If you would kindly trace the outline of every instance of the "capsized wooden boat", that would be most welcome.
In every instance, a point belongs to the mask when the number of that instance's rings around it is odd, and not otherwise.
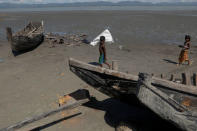
[[[43,40],[44,39],[44,35],[43,22],[30,22],[24,29],[14,34],[12,34],[12,32],[11,28],[8,27],[6,30],[7,30],[7,38],[11,45],[11,47],[12,51],[19,52],[28,50],[34,48],[40,44]]]
[[[103,68],[89,64],[70,58],[69,61],[70,70],[73,72],[83,80],[98,90],[112,97],[118,98],[123,95],[135,95],[139,99],[142,104],[146,106],[162,118],[170,122],[182,130],[195,131],[197,130],[197,87],[180,84],[176,83],[166,80],[154,77],[151,77],[151,80],[147,80],[146,77],[142,77],[145,75],[140,74],[139,77],[134,75],[129,74],[116,71]],[[146,83],[149,82],[149,84]]]

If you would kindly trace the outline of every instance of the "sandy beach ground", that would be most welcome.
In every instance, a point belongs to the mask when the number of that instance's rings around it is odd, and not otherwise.
[[[6,127],[12,124],[22,120],[27,117],[32,116],[57,107],[58,106],[57,101],[59,97],[76,90],[82,88],[88,89],[92,95],[96,97],[100,102],[108,98],[108,97],[89,86],[71,72],[70,72],[68,64],[68,58],[70,57],[87,62],[97,62],[99,55],[98,46],[93,47],[85,44],[84,45],[68,47],[64,45],[57,45],[52,49],[50,44],[46,42],[42,43],[39,47],[34,50],[18,56],[15,58],[11,52],[9,44],[5,40],[1,40],[0,45],[0,102],[0,128]],[[193,46],[191,50],[190,55],[193,61],[193,65],[190,67],[184,65],[180,67],[175,66],[181,49],[176,45],[170,44],[172,43],[167,44],[151,43],[143,41],[135,41],[131,38],[132,43],[122,45],[122,49],[119,48],[120,44],[107,45],[107,54],[109,62],[113,60],[118,60],[119,66],[119,71],[126,72],[137,75],[140,72],[154,73],[154,75],[169,74],[165,77],[169,78],[171,73],[175,73],[179,77],[182,72],[188,71],[196,72],[197,46]],[[22,129],[27,130],[39,127],[43,130],[47,130],[52,131],[71,130],[75,131],[79,130],[88,131],[111,131],[115,128],[106,121],[106,111],[97,110],[85,107],[80,107],[78,108],[67,112],[59,113],[53,116],[35,123],[34,123]],[[83,113],[82,114],[71,119],[61,121],[60,119],[79,112]],[[60,120],[60,121],[55,123],[54,122]]]

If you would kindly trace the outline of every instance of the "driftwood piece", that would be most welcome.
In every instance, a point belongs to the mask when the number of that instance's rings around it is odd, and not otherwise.
[[[74,103],[67,104],[57,109],[47,112],[44,113],[40,115],[30,118],[28,118],[22,121],[8,127],[3,129],[0,129],[0,131],[12,131],[20,128],[34,122],[42,119],[55,114],[64,110],[72,109],[77,107],[89,101],[89,99],[82,99],[84,100],[80,100]]]
[[[45,36],[45,40],[47,40],[50,44],[50,42],[54,44],[65,44],[67,46],[80,46],[80,44],[85,43],[87,44],[87,40],[82,36],[84,35],[70,34],[64,34],[66,35],[55,33],[47,33]]]

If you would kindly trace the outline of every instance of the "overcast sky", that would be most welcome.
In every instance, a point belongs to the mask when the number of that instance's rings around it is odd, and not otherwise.
[[[89,2],[100,1],[98,0],[0,0],[0,3],[4,2],[19,3],[59,3],[74,2]],[[149,2],[157,3],[160,2],[197,2],[197,0],[131,0],[129,1],[134,1]],[[116,2],[121,1],[127,1],[125,0],[101,0],[104,1]]]

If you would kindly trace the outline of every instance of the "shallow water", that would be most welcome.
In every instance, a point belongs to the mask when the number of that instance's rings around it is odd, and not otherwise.
[[[39,21],[44,20],[45,26],[45,32],[58,32],[86,34],[89,36],[88,39],[91,40],[95,37],[105,29],[108,28],[111,32],[114,38],[116,43],[123,44],[130,44],[149,43],[172,44],[183,44],[184,40],[184,35],[189,33],[192,37],[192,44],[197,45],[197,29],[196,31],[197,24],[197,10],[192,10],[178,11],[180,10],[167,11],[167,8],[165,11],[160,9],[156,11],[155,10],[139,11],[135,10],[123,11],[118,10],[98,11],[93,10],[91,11],[45,11],[23,12],[0,12],[0,40],[6,40],[6,36],[5,27],[10,26],[15,32],[22,28],[30,21]]]
[[[167,11],[172,10],[170,11],[185,10],[197,10],[197,6],[87,6],[80,6],[78,7],[51,7],[33,8],[14,8],[0,9],[0,12],[22,12],[31,11],[29,12],[36,11],[88,11],[98,11],[103,10],[107,11],[114,10],[138,11]]]

